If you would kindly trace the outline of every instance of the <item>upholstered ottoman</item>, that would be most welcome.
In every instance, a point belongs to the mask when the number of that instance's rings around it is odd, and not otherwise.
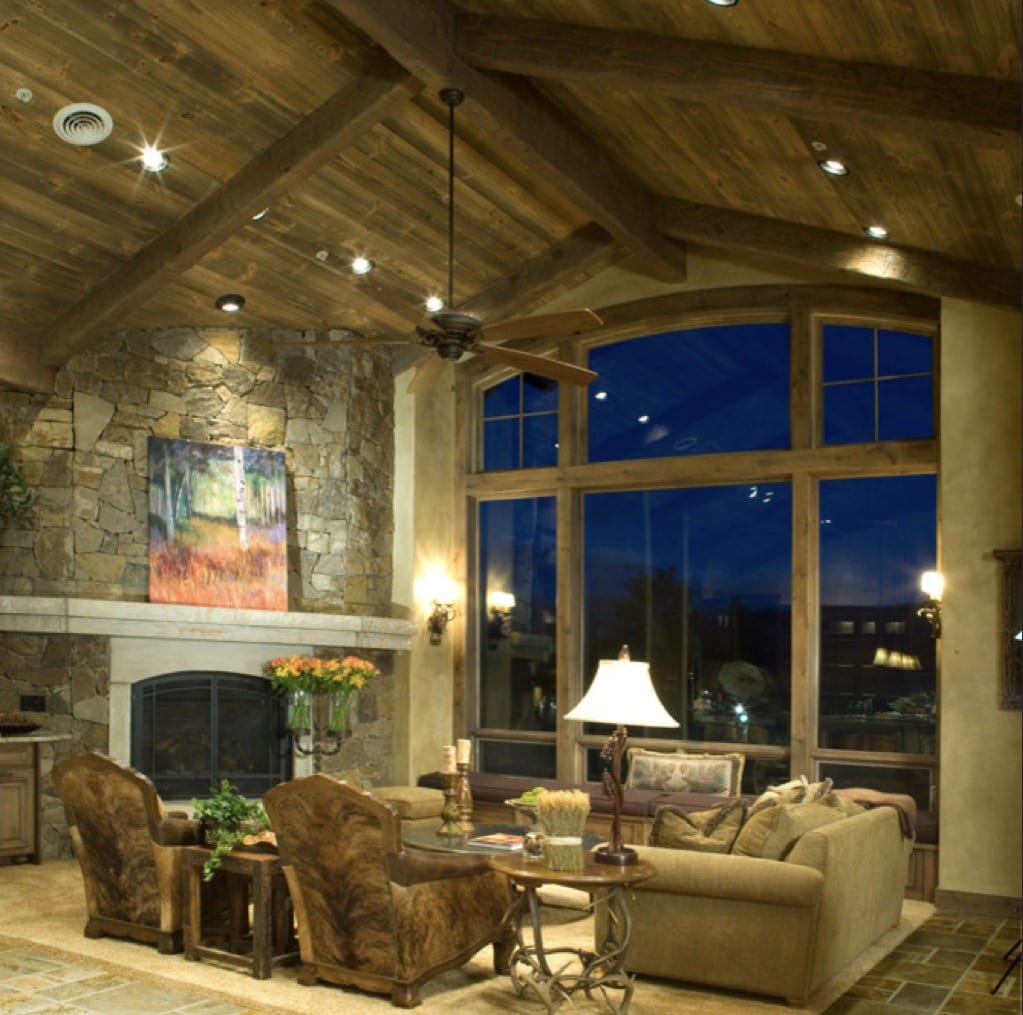
[[[402,820],[403,826],[415,827],[422,826],[433,827],[440,824],[444,797],[443,791],[434,788],[419,786],[383,786],[370,789],[374,795],[387,802],[395,809]]]

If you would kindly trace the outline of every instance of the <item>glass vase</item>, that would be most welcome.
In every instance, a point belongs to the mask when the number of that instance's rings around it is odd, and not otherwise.
[[[307,690],[288,691],[288,726],[292,731],[308,733],[312,727],[312,693]]]
[[[328,721],[327,728],[330,733],[340,736],[345,734],[348,730],[349,710],[349,692],[338,690],[329,690],[327,694],[328,702]]]

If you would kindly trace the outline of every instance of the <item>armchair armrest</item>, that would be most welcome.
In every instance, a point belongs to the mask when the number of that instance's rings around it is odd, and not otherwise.
[[[155,828],[153,839],[158,845],[165,846],[202,845],[198,822],[188,818],[172,817],[168,816],[159,821]]]
[[[386,857],[389,880],[404,887],[421,883],[469,876],[486,873],[491,870],[487,856],[481,855],[430,852],[422,850],[404,850],[397,853],[388,853]]]

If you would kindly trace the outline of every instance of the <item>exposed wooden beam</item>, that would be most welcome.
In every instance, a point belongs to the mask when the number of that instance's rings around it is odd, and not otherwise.
[[[672,38],[523,19],[464,16],[456,20],[457,57],[478,68],[557,80],[585,81],[610,89],[657,92],[693,101],[780,112],[797,118],[832,122],[855,121],[900,132],[971,144],[1019,150],[1022,108],[1019,82],[835,59],[697,40]]]
[[[934,252],[862,239],[844,233],[667,198],[659,200],[657,221],[666,234],[715,247],[767,255],[779,260],[816,269],[832,270],[937,296],[952,297],[1019,309],[1020,274],[1012,269],[963,262]]]
[[[648,193],[633,174],[523,81],[515,84],[477,71],[459,57],[454,47],[457,10],[445,0],[327,0],[337,10],[391,54],[402,66],[434,88],[454,86],[466,93],[464,115],[475,117],[514,155],[539,176],[552,183],[627,248],[642,255],[662,276],[679,282],[685,278],[685,247],[657,232]]]
[[[324,163],[417,93],[422,86],[386,57],[379,54],[373,63],[365,68],[353,85],[340,91],[239,171],[232,178],[93,289],[46,330],[54,337],[43,343],[47,363],[58,366],[113,325],[130,308],[144,300],[192,266],[248,222],[255,212],[296,186]]]
[[[602,270],[624,259],[628,254],[599,226],[592,223],[577,230],[568,237],[509,273],[497,283],[478,293],[458,308],[491,323],[514,316],[526,315],[539,309],[551,300],[581,284]]]
[[[0,338],[0,388],[7,390],[15,390],[49,394],[54,392],[55,371],[43,364],[38,355],[39,351],[38,347],[28,352],[13,340]]]

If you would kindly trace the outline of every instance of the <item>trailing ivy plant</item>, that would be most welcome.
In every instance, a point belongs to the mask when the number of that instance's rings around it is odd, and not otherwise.
[[[269,829],[269,819],[259,802],[247,800],[228,779],[222,779],[218,788],[211,787],[209,799],[192,799],[194,816],[199,822],[207,844],[211,846],[211,854],[204,865],[204,880],[211,880],[226,854],[241,845],[246,837]]]
[[[10,448],[8,444],[0,444],[0,524],[15,522],[30,523],[35,517],[30,496],[22,469],[11,462],[10,455]]]

